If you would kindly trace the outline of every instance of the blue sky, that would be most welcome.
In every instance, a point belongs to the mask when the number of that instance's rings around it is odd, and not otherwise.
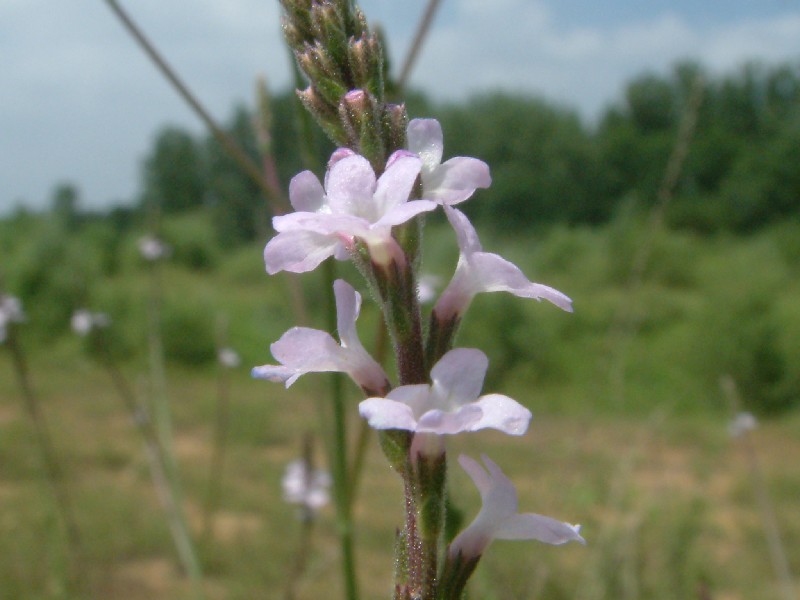
[[[604,0],[444,0],[411,83],[439,99],[455,99],[491,88],[534,93],[572,106],[589,120],[616,98],[625,82],[644,70],[666,71],[677,59],[696,58],[714,72],[729,72],[750,58],[769,62],[800,61],[800,0]],[[56,181],[72,181],[80,187],[84,207],[99,207],[135,197],[142,160],[157,129],[175,123],[200,133],[202,126],[155,71],[100,0],[2,0],[0,8],[0,214],[21,203],[34,208],[44,206]],[[124,5],[216,117],[223,121],[237,102],[250,101],[256,75],[264,74],[275,90],[288,85],[288,64],[278,31],[278,0],[122,0]],[[397,65],[408,47],[416,21],[426,0],[361,0],[369,20],[383,24]]]

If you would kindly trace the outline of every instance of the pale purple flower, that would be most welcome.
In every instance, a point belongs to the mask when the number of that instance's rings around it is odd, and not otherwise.
[[[478,349],[458,348],[446,353],[431,370],[431,384],[404,385],[391,390],[385,398],[372,397],[360,402],[359,409],[361,416],[367,419],[370,426],[377,429],[401,429],[422,433],[451,434],[488,428],[492,428],[514,435],[521,435],[526,431],[532,415],[529,410],[507,396],[496,394],[479,396],[488,366],[488,360],[485,354]]]
[[[233,349],[229,347],[223,347],[218,350],[217,358],[220,365],[227,368],[231,369],[239,367],[241,363],[241,359],[238,353]]]
[[[436,203],[429,200],[408,200],[422,163],[419,158],[402,150],[390,157],[383,174],[377,180],[369,161],[360,155],[339,152],[326,174],[324,188],[312,172],[304,171],[293,178],[289,187],[290,202],[297,212],[273,218],[273,225],[278,233],[265,247],[264,256],[267,273],[273,274],[280,271],[302,272],[311,271],[329,256],[346,259],[357,238],[368,245],[373,261],[384,264],[402,257],[402,251],[391,234],[392,227],[406,222],[419,214],[436,208]]]
[[[252,371],[253,377],[284,383],[288,389],[301,375],[312,372],[342,372],[347,374],[360,386],[371,393],[380,393],[389,386],[388,379],[383,369],[365,350],[358,337],[355,325],[360,310],[361,296],[345,280],[337,280],[334,284],[337,312],[337,326],[341,344],[337,343],[331,335],[324,331],[302,327],[295,327],[286,332],[279,340],[271,345],[271,353],[282,364],[257,366]]]
[[[562,293],[548,286],[529,281],[517,266],[496,254],[483,252],[476,231],[465,215],[456,209],[446,206],[444,210],[457,235],[460,253],[456,270],[451,281],[440,297],[434,309],[440,320],[463,315],[476,293],[504,291],[525,298],[545,299],[566,311],[572,312],[571,299]]]
[[[482,507],[474,521],[454,539],[449,548],[449,555],[454,558],[460,555],[463,560],[469,560],[480,556],[493,539],[518,540],[526,540],[533,539],[550,544],[559,545],[571,541],[578,541],[585,544],[585,539],[579,534],[580,526],[562,522],[552,518],[532,513],[518,513],[518,499],[516,489],[511,481],[494,462],[485,455],[481,456],[488,472],[476,461],[462,454],[459,458],[460,464],[474,482],[481,495]]]
[[[330,502],[329,488],[332,482],[330,474],[325,469],[310,469],[305,459],[297,459],[288,464],[282,480],[283,497],[287,503],[300,505],[312,511],[318,510]]]
[[[19,323],[25,321],[25,315],[20,300],[12,296],[0,294],[0,343],[5,341],[7,334],[7,327],[9,323]]]
[[[488,188],[491,183],[489,167],[483,161],[468,157],[453,157],[442,164],[443,144],[442,128],[436,119],[415,119],[410,121],[407,131],[409,150],[419,156],[422,161],[421,177],[424,197],[446,205],[457,204],[471,197],[477,188]]]
[[[141,256],[146,260],[152,262],[167,258],[171,253],[171,249],[169,245],[157,238],[151,235],[147,235],[139,239],[138,245]]]
[[[72,314],[71,321],[71,327],[74,332],[81,336],[87,336],[94,328],[103,328],[110,325],[110,319],[105,313],[94,313],[85,309],[79,309]]]
[[[756,417],[750,412],[738,412],[728,428],[729,432],[732,437],[739,437],[750,431],[751,431],[757,428],[758,424]]]

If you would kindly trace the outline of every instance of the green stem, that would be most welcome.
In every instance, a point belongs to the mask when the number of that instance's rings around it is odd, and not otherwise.
[[[425,350],[425,355],[426,367],[428,370],[448,351],[452,348],[454,338],[460,324],[460,317],[456,315],[446,319],[440,319],[435,310],[431,313]]]
[[[224,472],[228,433],[230,418],[230,403],[229,378],[226,365],[218,365],[218,383],[215,422],[215,429],[214,442],[209,470],[208,488],[205,508],[203,534],[205,539],[210,540],[212,536],[214,515],[219,506]]]
[[[400,385],[425,383],[427,379],[425,368],[420,311],[414,274],[406,258],[403,265],[393,259],[388,265],[380,265],[373,263],[366,264],[365,257],[360,253],[353,253],[359,269],[368,274],[367,279],[375,288],[376,294],[381,300],[384,320],[389,331],[396,357]]]
[[[99,330],[97,339],[101,355],[101,362],[109,374],[121,400],[142,437],[150,469],[151,476],[156,492],[165,514],[170,532],[179,558],[187,573],[194,558],[194,550],[191,537],[186,527],[186,523],[181,519],[179,505],[166,476],[163,453],[152,421],[143,403],[137,399],[132,389],[114,362],[107,345],[104,332]]]
[[[441,0],[429,0],[428,4],[421,18],[413,41],[403,63],[397,82],[398,93],[404,89],[429,30]]]
[[[77,589],[85,588],[85,570],[83,544],[69,491],[66,484],[62,467],[58,457],[46,419],[31,385],[28,364],[16,334],[16,327],[12,324],[8,329],[6,344],[11,354],[25,409],[32,422],[43,462],[46,477],[49,483],[65,528],[70,554],[69,578],[72,585]]]
[[[341,376],[333,373],[330,378],[330,386],[333,417],[333,434],[330,446],[330,461],[333,479],[334,494],[337,516],[337,525],[342,556],[342,571],[345,589],[345,595],[348,600],[357,600],[358,597],[354,550],[352,510],[352,496],[349,489],[350,478],[348,474],[347,445],[347,428],[344,393]],[[336,308],[331,295],[328,294],[329,302],[326,312],[328,329],[332,331],[336,329]],[[324,263],[324,273],[326,289],[331,289],[335,278],[335,267],[331,261]]]
[[[179,554],[187,575],[190,579],[195,597],[200,599],[204,597],[201,567],[189,534],[188,522],[183,508],[182,493],[177,465],[174,454],[171,413],[166,390],[165,360],[161,335],[161,320],[160,316],[161,294],[160,266],[156,263],[151,264],[150,293],[148,308],[149,342],[151,389],[155,431],[161,453],[165,477],[169,491],[164,497],[163,501],[173,505],[174,519],[171,524],[179,542]]]

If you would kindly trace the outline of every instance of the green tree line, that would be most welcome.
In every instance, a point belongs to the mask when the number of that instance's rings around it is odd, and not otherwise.
[[[491,165],[494,185],[467,209],[478,219],[502,229],[522,229],[555,223],[599,225],[610,220],[621,205],[645,208],[654,204],[697,78],[703,82],[695,129],[667,216],[671,225],[703,232],[719,230],[749,231],[800,213],[800,91],[800,65],[769,66],[749,64],[730,74],[713,75],[697,64],[681,63],[665,76],[648,72],[627,83],[621,97],[592,124],[584,123],[576,112],[541,99],[499,92],[471,98],[461,103],[436,104],[417,93],[408,102],[412,116],[436,116],[445,128],[445,154],[477,156]],[[230,242],[253,240],[264,226],[268,209],[258,190],[212,137],[194,136],[181,128],[167,127],[158,133],[144,163],[140,206],[156,205],[167,214],[207,205],[218,212],[219,234]],[[287,91],[273,98],[272,145],[284,190],[291,176],[302,169],[293,94]],[[239,106],[226,128],[255,161],[259,161],[251,111]],[[322,164],[331,148],[319,140],[318,164]]]

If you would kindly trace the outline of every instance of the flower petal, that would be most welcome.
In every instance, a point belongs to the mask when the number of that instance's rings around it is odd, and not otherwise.
[[[462,255],[468,256],[471,254],[482,251],[482,248],[477,233],[468,218],[461,211],[444,205],[444,210],[447,217],[456,232],[459,248]]]
[[[361,416],[367,420],[369,425],[376,429],[400,429],[412,431],[416,429],[417,422],[413,414],[411,407],[403,403],[385,398],[369,398],[359,403],[359,412]]]
[[[323,188],[317,177],[310,171],[303,171],[291,179],[289,186],[289,194],[291,205],[298,211],[305,211],[314,212],[319,210],[323,205],[325,200],[325,196]]]
[[[352,155],[341,159],[332,166],[328,173],[326,180],[328,203],[334,214],[346,214],[364,217],[369,219],[374,210],[373,203],[373,195],[375,191],[376,181],[374,172],[368,160],[361,155]]]
[[[441,126],[437,120],[433,119],[414,119],[409,122],[407,129],[408,146],[409,150],[419,155],[426,171],[432,170],[441,163],[443,151],[443,134]]]
[[[423,197],[448,205],[460,203],[472,196],[476,188],[488,188],[491,184],[491,179],[489,167],[485,162],[471,157],[453,157],[428,174],[423,171]]]
[[[279,234],[267,243],[264,252],[264,257],[266,269],[269,274],[274,274],[280,271],[286,271],[299,273],[313,270],[324,260],[333,254],[339,242],[337,238],[308,231],[286,231]]]
[[[483,466],[477,461],[466,455],[463,454],[458,456],[458,462],[477,487],[482,498],[488,491],[492,484],[492,480],[490,476]]]
[[[475,431],[474,425],[482,416],[482,412],[480,408],[474,404],[467,404],[454,412],[438,410],[438,409],[431,410],[425,413],[418,419],[417,432],[433,433],[440,435],[455,434],[467,431]]]
[[[549,544],[560,545],[572,541],[578,541],[585,545],[585,539],[579,534],[580,526],[567,523],[545,516],[533,513],[526,513],[512,515],[500,523],[494,531],[494,539],[517,540],[523,540],[534,539]]]
[[[520,297],[540,299],[545,299],[568,312],[572,312],[571,298],[546,285],[530,282],[517,266],[496,254],[480,252],[471,256],[470,265],[474,284],[475,292],[486,292],[505,291]]]
[[[304,327],[294,327],[284,333],[282,337],[271,345],[270,349],[274,357],[282,364],[292,368],[306,368],[311,365],[328,363],[332,362],[330,357],[342,350],[330,334],[320,330]]]
[[[446,353],[431,370],[432,392],[435,408],[452,410],[464,404],[475,401],[480,393],[488,366],[488,359],[484,353],[478,349],[462,348],[456,348]]]
[[[337,326],[339,338],[343,347],[363,349],[355,327],[355,323],[360,311],[361,301],[361,296],[351,285],[342,279],[339,279],[334,282],[334,290],[337,313]]]
[[[417,156],[399,156],[378,179],[374,197],[377,218],[384,216],[393,209],[407,202],[413,186],[422,166],[422,162]]]
[[[435,210],[438,206],[436,203],[428,200],[413,200],[395,207],[382,216],[372,227],[393,226],[403,224],[421,213]]]
[[[504,473],[497,464],[485,454],[481,454],[481,458],[488,471],[491,482],[491,486],[481,495],[483,504],[482,510],[486,515],[490,515],[492,519],[499,522],[499,518],[508,516],[516,513],[518,508],[518,501],[516,489],[513,483]]]
[[[273,226],[278,232],[299,231],[306,231],[324,235],[333,235],[339,233],[346,233],[352,235],[360,235],[369,230],[370,222],[363,218],[347,214],[337,215],[303,212],[297,212],[273,218]]]
[[[263,365],[254,367],[251,369],[251,376],[254,378],[263,379],[278,383],[285,383],[287,388],[291,386],[294,381],[300,376],[295,369],[291,369],[280,365]]]
[[[387,396],[388,399],[403,403],[410,407],[416,419],[430,409],[430,386],[427,384],[413,384],[400,386],[391,390]]]
[[[490,394],[480,397],[474,406],[480,407],[483,416],[474,423],[469,430],[474,431],[485,428],[491,428],[499,430],[511,435],[521,435],[526,432],[532,416],[531,412],[516,401],[504,395],[498,394]]]

